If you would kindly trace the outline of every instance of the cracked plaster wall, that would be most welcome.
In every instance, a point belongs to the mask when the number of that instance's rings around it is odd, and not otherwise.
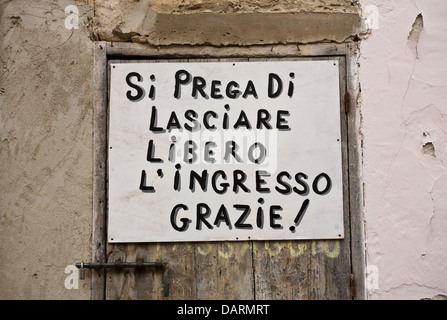
[[[437,297],[445,297],[447,290],[446,264],[447,258],[447,172],[447,63],[445,59],[447,26],[445,19],[447,12],[447,2],[437,0],[411,1],[388,0],[362,1],[362,6],[375,5],[379,10],[379,28],[371,30],[367,40],[361,42],[360,75],[364,165],[363,176],[365,199],[366,240],[368,265],[377,267],[378,283],[374,284],[374,274],[369,275],[370,286],[368,291],[370,299],[417,299]]]

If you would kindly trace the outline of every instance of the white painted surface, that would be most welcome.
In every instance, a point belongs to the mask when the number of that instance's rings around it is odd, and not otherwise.
[[[446,38],[447,30],[446,16],[447,12],[447,2],[443,0],[405,1],[362,1],[362,6],[376,5],[380,13],[380,29],[371,30],[371,34],[361,44],[360,75],[361,91],[361,109],[363,120],[361,131],[364,137],[364,162],[363,175],[365,194],[366,245],[369,270],[367,281],[370,299],[412,299],[431,298],[438,294],[447,294],[447,279],[445,275],[447,256],[447,173],[445,165],[447,158],[447,64],[446,60],[447,44]],[[417,36],[408,38],[418,14],[423,16],[423,27],[416,42]]]
[[[266,239],[319,239],[343,237],[343,194],[341,160],[339,69],[337,60],[321,61],[160,63],[114,63],[111,67],[109,150],[109,242],[192,241]],[[149,130],[154,106],[157,110],[157,126],[165,129],[174,110],[183,129],[186,123],[193,124],[185,119],[186,110],[195,110],[202,125],[200,131],[175,130],[156,133]],[[204,150],[206,141],[215,141],[214,156],[215,164],[205,160],[205,154],[199,153],[196,161],[187,164],[183,159],[186,140],[194,140],[200,152]],[[277,182],[277,175],[286,170],[292,179],[283,178],[293,188],[304,189],[294,178],[297,173],[306,173],[309,193],[302,195],[292,191],[286,195],[276,191],[275,187],[285,188]],[[225,95],[226,85],[232,80],[237,82],[242,95],[251,79],[258,97],[251,95],[231,99]],[[125,96],[128,91],[134,96],[138,93],[125,82],[129,72],[137,72],[143,77],[140,83],[135,76],[129,80],[145,89],[145,97],[138,101],[131,101]],[[261,142],[267,150],[266,159],[257,165],[247,157],[248,148],[255,142]],[[268,97],[269,73],[279,74],[285,88],[277,98]],[[197,185],[193,193],[189,188],[191,169],[201,175],[204,169],[209,173],[206,192]],[[322,196],[313,190],[312,181],[322,173],[328,174],[332,187]],[[242,109],[245,113],[253,129],[224,129],[222,123],[226,113],[229,117],[230,128],[237,122]],[[176,72],[183,69],[191,73],[191,83],[181,86],[181,97],[174,97]],[[212,175],[218,170],[223,170],[227,176],[226,182],[222,178],[216,179],[219,190],[222,182],[230,183],[226,194],[219,194],[211,187]],[[239,146],[240,162],[231,157],[228,163],[223,160],[226,141],[235,141]],[[206,219],[212,228],[203,223],[197,228],[196,208],[199,203],[206,203],[212,211]],[[265,109],[270,112],[272,129],[256,129],[258,109]],[[208,82],[204,89],[208,97],[192,96],[193,76],[201,76]],[[233,173],[237,169],[247,175],[244,184],[250,192],[241,189],[233,193]],[[170,219],[174,207],[179,204],[187,206],[188,210],[180,209],[175,217],[175,226],[182,228],[181,218],[189,219],[188,228],[181,231],[175,229]],[[244,211],[233,208],[236,204],[249,205],[252,211],[242,223],[252,227],[240,228],[236,222]],[[270,192],[265,193],[256,191],[256,174],[258,170],[267,171],[271,176],[262,176],[266,183],[258,186],[270,188]],[[282,116],[290,130],[276,130],[277,110],[289,111],[289,115]],[[210,98],[212,79],[221,81],[220,92],[224,97],[217,99]],[[211,117],[208,124],[217,126],[215,131],[205,130],[202,116],[209,110],[214,111],[218,117]],[[222,204],[227,210],[231,228],[222,218],[219,225],[214,223]],[[153,157],[162,159],[163,163],[147,162],[148,145],[151,139],[155,147]],[[273,213],[281,215],[273,223],[281,226],[275,229],[270,222],[270,206],[279,205],[283,208]],[[153,186],[156,192],[143,192],[139,188],[143,169],[146,173],[145,186]],[[307,198],[310,202],[299,225],[293,222]],[[173,136],[177,150],[175,160],[169,161],[168,156]],[[178,163],[180,167],[180,190],[174,190],[175,178]],[[257,215],[259,206],[263,209],[263,224],[258,228]],[[323,177],[316,189],[322,191],[327,181]],[[294,84],[293,96],[288,96],[289,80]],[[154,100],[148,97],[151,85],[155,86]],[[156,80],[149,79],[152,74]]]

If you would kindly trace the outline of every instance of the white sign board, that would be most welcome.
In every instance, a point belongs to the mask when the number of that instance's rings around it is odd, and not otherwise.
[[[108,178],[108,242],[218,241],[223,240],[334,239],[343,238],[343,197],[340,120],[339,74],[338,60],[318,61],[214,62],[183,62],[111,63],[110,88]]]

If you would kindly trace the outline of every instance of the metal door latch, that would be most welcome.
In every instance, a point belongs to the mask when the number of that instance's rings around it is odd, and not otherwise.
[[[143,269],[141,268],[148,269],[164,269],[167,265],[167,263],[159,262],[91,262],[83,263],[85,262],[74,263],[79,270],[80,268],[79,277],[81,280],[85,279],[85,269],[95,269],[112,268],[117,269],[128,268]]]

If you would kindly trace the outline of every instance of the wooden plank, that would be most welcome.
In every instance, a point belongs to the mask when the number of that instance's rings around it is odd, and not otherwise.
[[[112,244],[108,262],[119,261],[133,262],[144,261],[167,262],[167,267],[163,270],[142,270],[128,269],[118,270],[110,269],[107,274],[107,299],[153,299],[157,300],[168,299],[253,299],[252,247],[250,242],[206,242],[198,243]]]
[[[119,261],[136,262],[140,261],[163,262],[168,262],[167,266],[164,270],[154,269],[142,269],[110,270],[107,275],[107,299],[115,300],[118,299],[152,299],[156,300],[167,299],[196,299],[197,295],[195,280],[195,253],[193,245],[185,243],[180,244],[170,243],[146,243],[144,244],[115,244],[111,245],[109,261]]]
[[[196,58],[200,57],[205,58],[262,58],[285,57],[318,56],[329,56],[342,55],[346,54],[346,47],[344,43],[334,43],[304,44],[299,45],[295,44],[260,46],[252,46],[248,47],[242,46],[228,47],[224,48],[209,46],[189,46],[183,45],[165,46],[162,48],[145,44],[118,42],[107,42],[107,52],[109,56],[122,57],[126,56],[136,58],[135,57],[160,59],[189,58]]]
[[[118,261],[135,262],[139,261],[152,262],[164,262],[168,263],[165,269],[143,270],[128,269],[126,270],[108,270],[106,290],[106,298],[111,300],[122,299],[197,299],[196,270],[196,257],[197,253],[196,244],[186,243],[131,243],[127,244],[108,244],[108,262]],[[146,62],[155,63],[160,60],[134,60],[131,62]],[[117,60],[113,62],[127,62]],[[171,60],[172,62],[181,60]]]
[[[196,282],[198,299],[254,299],[253,291],[252,246],[251,242],[244,242],[226,241],[224,242],[212,242],[196,243],[195,248],[197,253],[196,258]],[[190,59],[189,62],[206,62],[211,61],[215,62],[219,61],[223,62],[230,61],[246,61],[249,59]]]
[[[283,300],[298,299],[350,299],[349,282],[350,269],[349,256],[349,248],[346,244],[346,240],[311,240],[307,241],[265,241],[255,242],[254,257],[255,281],[255,299],[279,299]]]
[[[346,80],[345,57],[334,57],[339,60],[340,74],[340,123],[342,143],[343,197],[344,222],[345,236],[343,240],[279,241],[256,242],[254,251],[255,285],[256,299],[351,299],[350,286],[351,261],[350,244],[350,211],[347,156],[348,158],[347,139],[348,130],[346,115],[344,111],[344,103]],[[308,60],[316,60],[327,59],[322,57],[309,57]],[[263,61],[263,59],[249,59],[253,61]]]
[[[357,45],[352,43],[347,43],[345,51],[346,53],[346,73],[348,78],[346,82],[346,89],[349,94],[350,104],[350,111],[347,115],[348,131],[348,151],[350,198],[351,247],[352,265],[352,272],[355,276],[356,288],[356,292],[355,299],[366,299],[365,272],[366,268],[364,219],[363,212],[363,200],[364,194],[362,178],[362,136],[360,131],[361,125],[361,112],[357,105],[357,99],[360,90],[357,69],[357,64],[359,53]]]
[[[198,290],[198,299],[230,299],[234,300],[253,299],[253,291],[252,247],[251,242],[235,242],[212,242],[198,243],[196,247],[198,254],[196,258],[196,283]]]
[[[107,185],[106,181],[107,131],[107,67],[106,42],[95,42],[94,47],[94,103],[93,126],[93,206],[93,223],[92,246],[92,262],[105,262],[106,258],[105,254],[106,250],[106,193]],[[105,279],[105,274],[104,270],[92,270],[92,299],[99,300],[104,299]]]

